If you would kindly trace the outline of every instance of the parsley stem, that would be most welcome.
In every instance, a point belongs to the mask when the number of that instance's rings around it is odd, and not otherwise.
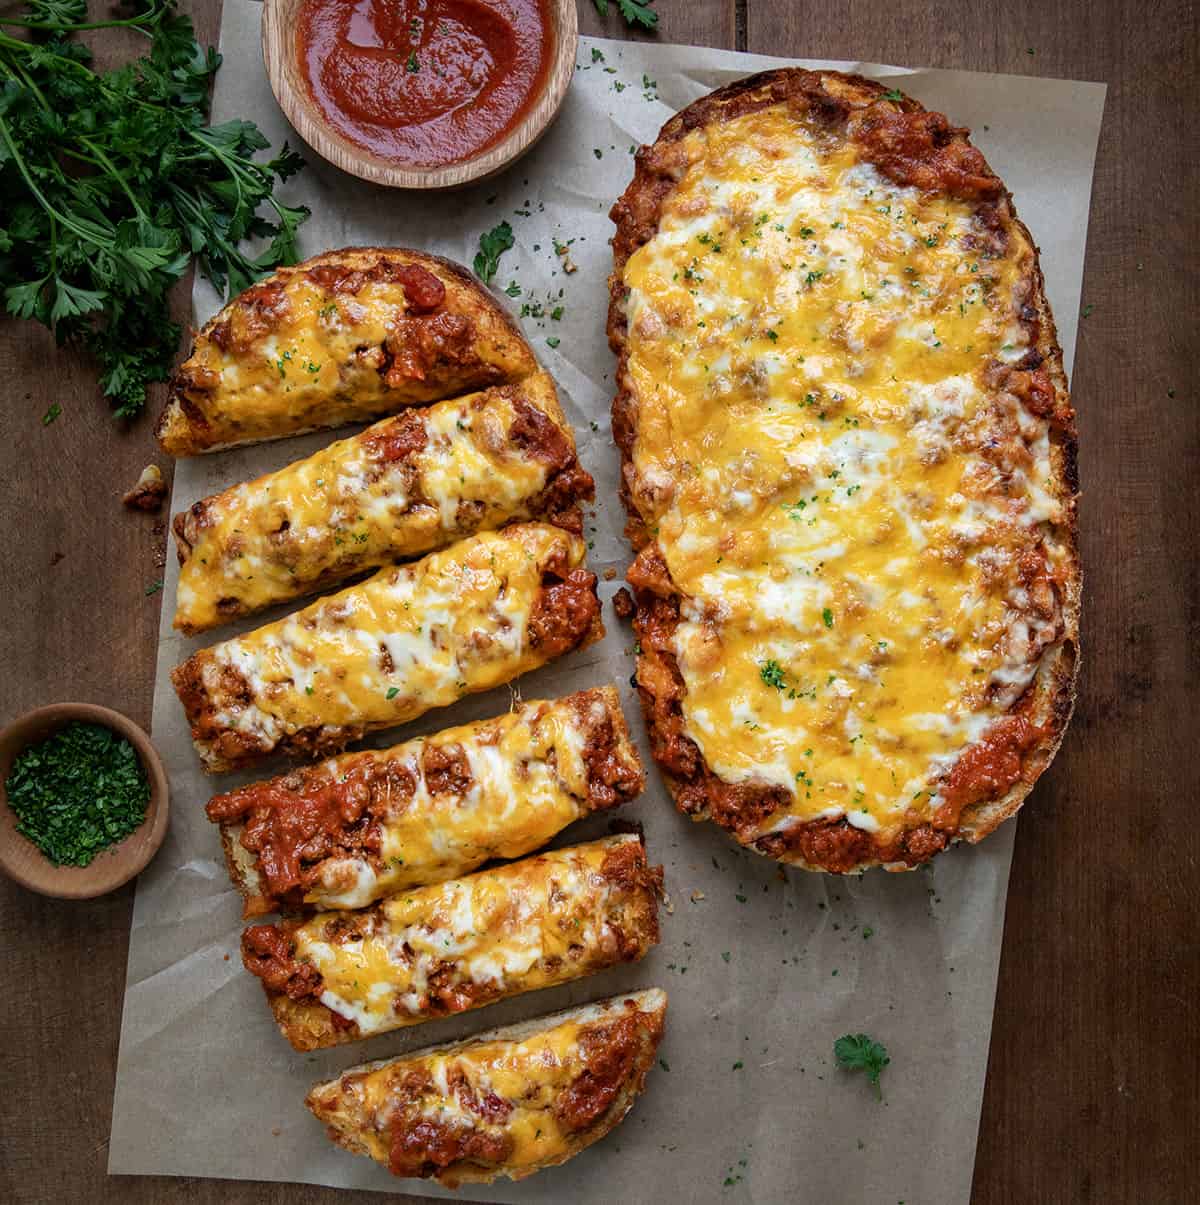
[[[69,22],[34,22],[13,18],[0,18],[0,26],[5,26],[47,31],[72,32],[98,30],[110,28],[131,27],[137,28],[147,36],[152,36],[152,30],[141,29],[145,25],[156,25],[168,8],[165,4],[153,4],[150,8],[134,17],[96,22],[73,23]]]

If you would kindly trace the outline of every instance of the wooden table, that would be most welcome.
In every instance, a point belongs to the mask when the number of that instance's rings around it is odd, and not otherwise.
[[[765,52],[1108,81],[1109,93],[1096,177],[1074,390],[1082,445],[1083,547],[1087,576],[1083,674],[1077,712],[1064,748],[1020,820],[974,1185],[976,1202],[1185,1202],[1196,1192],[1195,1145],[1200,1129],[1200,949],[1195,934],[1200,908],[1197,745],[1200,668],[1198,432],[1196,155],[1187,149],[1200,40],[1189,0],[1024,3],[1020,0],[854,0],[821,5],[775,0],[659,0],[663,39]],[[6,381],[0,445],[1,720],[52,699],[93,699],[149,723],[160,594],[147,592],[160,578],[166,523],[123,511],[117,499],[156,454],[149,417],[124,430],[107,415],[89,367],[33,325],[0,322],[0,380]],[[27,1201],[377,1203],[379,1197],[306,1187],[107,1177],[104,1173],[133,888],[94,903],[56,903],[0,881],[0,961],[6,993],[2,1039],[6,1084],[0,1096],[0,1200]],[[190,3],[202,37],[215,41],[220,0]],[[623,35],[615,10],[606,24],[582,1],[584,32]],[[40,420],[53,401],[64,411],[51,426]]]

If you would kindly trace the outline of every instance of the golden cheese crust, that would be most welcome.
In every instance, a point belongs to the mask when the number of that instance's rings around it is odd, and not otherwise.
[[[615,807],[639,795],[645,779],[613,686],[583,690],[557,700],[518,702],[509,714],[456,727],[386,749],[350,753],[212,798],[206,814],[219,825],[231,878],[245,898],[245,916],[304,906],[326,909],[359,908],[397,891],[458,877],[494,858],[517,859],[544,845],[570,823],[594,811]]]
[[[297,1050],[324,1048],[484,1006],[515,995],[569,982],[621,963],[641,959],[659,939],[657,902],[662,890],[662,869],[648,865],[641,838],[628,834],[545,853],[457,879],[389,896],[366,910],[329,913],[245,929],[242,940],[243,965],[262,980],[267,999],[282,1033]]]
[[[638,686],[654,749],[679,808],[697,819],[713,819],[755,851],[812,870],[909,869],[959,839],[979,841],[1017,810],[1057,749],[1073,708],[1081,576],[1076,541],[1077,472],[1074,415],[1035,247],[1005,188],[963,131],[912,100],[861,77],[788,68],[748,78],[697,101],[666,124],[655,144],[639,151],[634,180],[615,206],[608,337],[620,360],[612,426],[622,457],[639,645]]]
[[[277,752],[309,757],[329,754],[373,731],[398,725],[464,697],[499,685],[603,636],[594,574],[583,567],[586,551],[582,538],[552,525],[531,522],[473,536],[411,564],[386,567],[365,581],[321,599],[283,619],[197,652],[171,672],[172,682],[187,715],[197,753],[209,773],[251,764]]]
[[[494,385],[517,382],[537,370],[536,359],[511,318],[469,270],[449,260],[406,248],[351,247],[333,251],[276,271],[232,300],[198,332],[193,349],[171,381],[169,399],[156,429],[163,451],[181,457],[378,418],[409,405],[435,401]]]
[[[667,999],[663,991],[654,989],[600,1001],[452,1043],[349,1069],[336,1079],[315,1085],[304,1103],[326,1127],[331,1140],[352,1153],[371,1157],[402,1177],[432,1178],[451,1188],[470,1182],[489,1183],[502,1176],[517,1180],[564,1162],[609,1133],[623,1119],[642,1090],[664,1030]]]
[[[573,432],[563,415],[552,378],[539,371],[520,382],[405,411],[281,469],[199,501],[173,520],[181,570],[173,625],[189,635],[309,594],[399,559],[418,556],[481,530],[492,530],[511,520],[541,518],[579,534],[583,528],[579,502],[594,495],[593,481],[578,463]]]

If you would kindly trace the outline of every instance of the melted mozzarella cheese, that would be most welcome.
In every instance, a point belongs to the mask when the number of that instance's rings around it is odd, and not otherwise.
[[[368,914],[357,937],[330,939],[325,929],[333,917],[321,913],[292,932],[296,960],[316,966],[323,978],[322,1004],[356,1021],[364,1035],[422,1022],[443,1008],[430,1002],[431,977],[450,966],[453,981],[487,988],[486,1000],[560,983],[612,963],[618,955],[613,921],[630,920],[644,900],[598,873],[613,848],[639,838],[627,834],[566,849],[386,898]],[[633,938],[635,925],[629,924],[625,936]]]
[[[518,418],[513,396],[518,388],[535,407],[554,413],[558,407],[549,378],[540,373],[517,387],[499,388],[437,404],[401,419],[388,419],[351,438],[339,441],[303,460],[207,499],[180,571],[175,626],[191,632],[210,628],[228,618],[231,601],[239,614],[251,613],[397,559],[419,555],[476,530],[496,528],[508,520],[532,517],[530,507],[547,483],[547,464],[522,454],[508,435]],[[417,420],[424,431],[425,446],[402,460],[383,459],[376,450],[391,432]]]
[[[637,408],[633,497],[683,598],[674,649],[686,688],[684,725],[712,770],[727,783],[760,782],[786,789],[791,802],[763,822],[761,832],[835,815],[887,839],[937,809],[937,779],[1028,684],[1043,643],[1016,638],[1027,619],[1014,593],[1017,553],[1043,539],[1044,525],[1063,518],[1053,493],[1047,422],[987,386],[988,365],[1016,362],[1030,349],[1017,310],[1020,285],[1034,252],[1016,228],[1002,259],[980,255],[987,238],[967,203],[891,183],[849,144],[833,145],[779,107],[691,131],[684,140],[689,167],[664,202],[658,233],[627,262],[628,380]],[[1004,478],[985,455],[995,435],[1018,442],[1024,470]]]
[[[279,621],[200,653],[204,685],[215,705],[218,725],[255,736],[267,748],[285,736],[306,728],[363,726],[367,729],[396,725],[468,693],[497,686],[543,663],[546,657],[527,642],[526,626],[548,566],[578,567],[586,555],[582,540],[560,529],[545,524],[524,524],[472,537],[410,565],[386,568],[373,577]],[[246,681],[252,697],[248,703],[224,686],[225,670],[232,668]]]

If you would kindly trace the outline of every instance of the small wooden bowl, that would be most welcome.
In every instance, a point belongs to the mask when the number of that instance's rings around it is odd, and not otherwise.
[[[578,41],[578,15],[575,0],[550,0],[549,7],[553,40],[553,58],[541,90],[518,125],[504,139],[467,160],[443,166],[420,167],[399,165],[349,140],[328,123],[311,96],[301,68],[296,42],[300,8],[305,0],[264,0],[261,30],[263,59],[272,90],[283,112],[302,139],[328,162],[351,174],[389,187],[430,190],[455,188],[497,174],[526,152],[548,128],[562,104],[574,74]]]
[[[27,888],[44,895],[67,899],[93,898],[114,890],[138,874],[149,862],[162,843],[167,827],[169,791],[167,778],[160,759],[144,731],[120,713],[97,705],[65,702],[40,708],[23,715],[0,732],[0,871]],[[31,841],[17,831],[16,815],[8,805],[6,784],[14,759],[28,746],[46,738],[73,720],[101,724],[129,740],[137,753],[149,779],[150,795],[143,823],[119,844],[100,851],[87,867],[55,866]]]

